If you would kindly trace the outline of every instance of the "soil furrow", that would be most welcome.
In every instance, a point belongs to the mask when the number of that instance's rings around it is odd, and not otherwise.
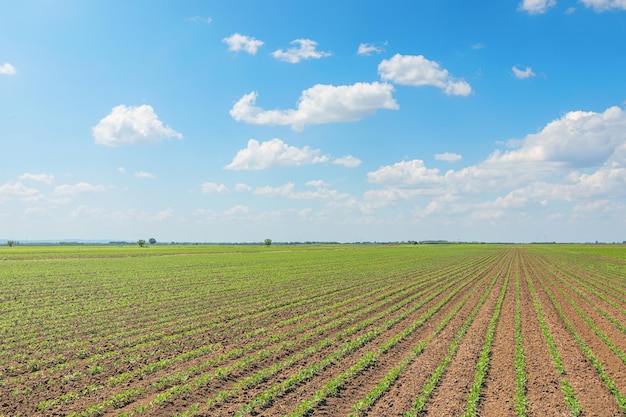
[[[557,345],[566,370],[566,377],[574,389],[577,398],[586,416],[594,416],[621,415],[620,409],[612,396],[608,391],[590,362],[585,356],[570,333],[541,285],[536,272],[541,269],[541,264],[534,256],[529,258],[529,274],[534,285],[548,325]]]

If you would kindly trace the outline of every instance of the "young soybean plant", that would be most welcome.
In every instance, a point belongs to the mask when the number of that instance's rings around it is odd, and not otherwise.
[[[528,400],[526,396],[527,386],[527,380],[526,367],[522,336],[521,307],[521,295],[519,269],[516,272],[515,282],[516,290],[515,324],[515,341],[516,343],[514,364],[516,372],[515,406],[516,415],[519,417],[525,417],[528,404]]]
[[[494,312],[489,324],[481,353],[476,367],[477,371],[475,375],[475,382],[471,389],[466,407],[465,417],[473,417],[478,415],[478,409],[480,398],[480,394],[489,366],[489,361],[491,349],[495,335],[495,329],[497,324],[508,285],[511,267],[510,265]]]

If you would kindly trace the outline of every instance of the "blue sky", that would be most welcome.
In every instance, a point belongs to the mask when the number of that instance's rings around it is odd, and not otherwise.
[[[380,241],[440,239],[494,241],[624,241],[626,233],[626,0],[428,1],[164,1],[43,1],[0,2],[0,239],[87,239],[185,241]]]

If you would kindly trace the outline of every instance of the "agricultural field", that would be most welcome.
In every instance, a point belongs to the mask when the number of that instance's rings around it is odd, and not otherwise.
[[[626,414],[626,246],[616,245],[476,245],[467,245],[171,246],[131,247],[101,246],[0,248],[0,416],[457,416],[614,416]]]

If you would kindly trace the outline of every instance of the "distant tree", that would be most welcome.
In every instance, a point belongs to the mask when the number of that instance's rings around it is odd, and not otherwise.
[[[140,247],[144,247],[146,243],[147,242],[143,239],[139,239],[137,242],[137,243]]]
[[[10,247],[12,247],[18,243],[17,241],[11,240],[7,240],[7,245]]]
[[[150,244],[153,245],[157,243],[155,242],[157,242],[155,238],[150,238],[149,241]]]
[[[272,240],[270,239],[266,239],[265,238],[264,243],[266,246],[270,246],[272,244]]]

